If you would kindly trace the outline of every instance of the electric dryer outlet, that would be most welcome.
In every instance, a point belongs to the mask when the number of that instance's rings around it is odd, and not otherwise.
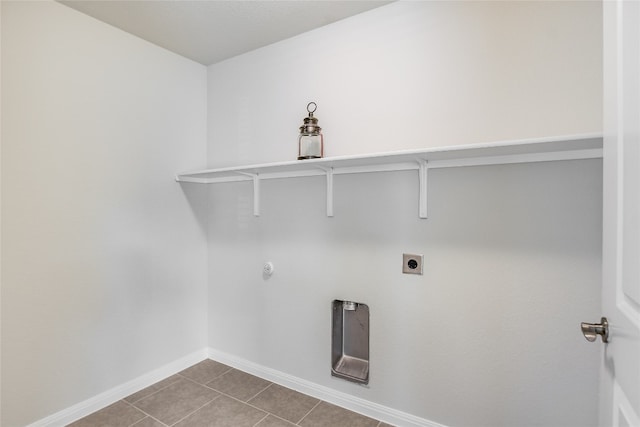
[[[414,274],[423,275],[423,255],[413,254],[403,254],[403,259],[402,274]]]

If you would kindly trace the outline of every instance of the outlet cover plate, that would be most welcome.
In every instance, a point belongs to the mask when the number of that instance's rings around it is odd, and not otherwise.
[[[403,259],[402,274],[414,274],[423,275],[423,255],[413,254],[403,254]]]

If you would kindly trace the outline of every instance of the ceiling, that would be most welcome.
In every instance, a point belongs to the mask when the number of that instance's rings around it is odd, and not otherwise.
[[[63,4],[169,50],[205,65],[209,65],[288,38],[386,4],[391,1],[315,0],[280,1],[270,0],[237,1],[205,0],[145,0],[124,1],[116,0],[57,0]]]

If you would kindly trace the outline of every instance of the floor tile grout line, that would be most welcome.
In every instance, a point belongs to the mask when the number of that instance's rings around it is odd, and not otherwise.
[[[175,379],[159,389],[143,397],[132,402],[125,400],[128,397],[154,385],[158,383],[152,384],[120,400],[126,405],[140,412],[144,417],[127,427],[134,427],[148,417],[152,420],[157,422],[164,427],[171,427],[176,425],[217,400],[222,396],[229,398],[265,414],[253,427],[255,427],[270,416],[274,417],[293,426],[298,426],[324,401],[290,388],[281,386],[290,390],[312,398],[317,401],[313,407],[298,421],[294,422],[277,415],[265,409],[256,406],[250,402],[276,384],[267,380],[236,368],[225,365],[228,369],[203,383],[185,376],[181,373],[189,368],[160,380],[158,382],[164,381],[175,375]],[[164,390],[181,380],[185,380],[195,385],[200,386],[217,393],[215,397],[208,401],[171,424],[167,424],[161,421],[137,406],[138,403]],[[228,394],[208,385],[210,383],[228,374],[235,370],[250,375],[263,380],[268,383],[264,388],[245,401]],[[375,427],[382,427],[384,423],[380,420],[372,419],[378,422]]]
[[[123,399],[122,399],[118,402],[122,402],[128,406],[129,406],[145,415],[145,416],[143,419],[145,418],[150,416],[149,414],[139,408],[136,407],[131,404]],[[142,419],[141,419],[130,425],[130,426],[134,425],[142,420]]]
[[[133,403],[128,402],[123,399],[121,400],[124,402],[148,416],[166,426],[169,425],[159,420],[136,405],[138,403],[145,399],[154,395],[163,390],[176,383],[180,379],[178,379],[160,390],[149,395],[144,398],[138,400]],[[219,394],[211,400],[199,407],[194,411],[191,412],[184,417],[170,425],[174,425],[179,422],[183,419],[192,414],[206,405],[219,397]],[[208,388],[213,391],[217,391],[203,385],[195,381],[183,376],[178,373],[178,375],[183,379],[196,385]]]
[[[132,405],[142,400],[152,396],[172,385],[180,379],[176,377],[176,380],[172,382],[152,393],[148,395],[138,399],[132,402],[126,401],[126,398],[144,390],[154,385],[155,383],[147,387],[141,389],[136,392],[132,393],[128,396],[122,399],[124,401]],[[157,382],[163,381],[169,378],[171,378],[171,376],[168,377]],[[176,375],[180,375],[178,374],[173,374]],[[185,377],[179,376],[183,378]]]
[[[247,399],[247,402],[254,399],[255,398],[261,393],[271,386],[274,383],[270,382],[268,382],[270,383],[254,395],[251,397]],[[258,376],[257,378],[259,378]]]
[[[279,416],[275,414],[269,412],[270,415],[281,420],[286,422],[294,426],[298,426],[298,424],[294,423],[293,422]]]
[[[221,377],[234,370],[250,375],[254,376],[268,382],[266,379],[259,377],[237,368],[231,367],[228,370],[204,384],[199,383],[194,380],[184,377],[185,378],[195,383],[206,387],[223,395],[250,406],[256,409],[269,414],[284,421],[291,423],[297,426],[318,406],[325,401],[287,387],[281,386],[297,392],[306,396],[314,398],[319,401],[296,423],[292,422],[265,410],[255,406],[249,402],[275,384],[280,385],[275,383],[271,382],[263,389],[251,397],[244,401],[210,386],[207,384]],[[373,418],[367,417],[379,423],[375,427],[379,427],[384,423],[380,420],[377,420]],[[362,416],[367,416],[345,408],[341,408]],[[212,358],[207,360],[213,360]],[[258,423],[262,421],[261,419]]]
[[[129,426],[130,427],[134,427],[139,424],[143,421],[149,418],[157,422],[163,427],[168,427],[166,424],[153,417],[149,415],[148,416]]]
[[[214,388],[208,385],[198,383],[186,377],[186,379],[196,384],[200,385],[218,393],[223,396],[224,396],[251,407],[252,408],[260,411],[273,416],[277,418],[297,426],[318,406],[324,401],[305,394],[292,389],[288,389],[296,392],[301,394],[312,398],[318,402],[300,419],[296,422],[288,420],[269,411],[263,408],[258,407],[249,402],[254,399],[259,395],[276,383],[271,383],[262,390],[252,397],[246,401],[244,401],[236,397]]]
[[[185,380],[199,386],[204,387],[210,390],[214,391],[219,394],[212,399],[186,415],[168,427],[173,426],[204,407],[215,400],[220,397],[220,393],[213,389],[207,386],[178,373],[174,375],[176,375]],[[123,399],[124,402],[148,416],[166,426],[166,424],[152,416],[137,406],[135,404],[159,392],[176,383],[180,379],[178,379],[160,390],[149,395],[132,403],[127,402]],[[225,373],[229,371],[234,368],[229,368]]]
[[[154,420],[161,424],[163,426],[167,426],[167,427],[169,426],[165,423],[154,417],[150,415],[149,417]]]
[[[255,406],[249,402],[265,391],[276,383],[270,382],[266,387],[254,395],[253,397],[249,398],[245,401],[222,391],[206,384],[202,385],[225,396],[244,404],[273,416],[277,418],[297,426],[318,406],[323,402],[328,403],[327,402],[304,393],[288,388],[288,389],[312,398],[319,401],[297,422],[293,422],[289,420],[285,419],[262,408]],[[361,416],[366,417],[368,416],[350,410],[345,408],[341,408],[347,411],[353,412]],[[368,417],[373,420],[379,422],[375,427],[380,427],[383,421]],[[258,423],[262,421],[261,419]],[[243,372],[243,371],[237,370]]]
[[[249,400],[245,401],[242,400],[226,393],[208,386],[204,386],[218,393],[222,396],[227,397],[240,403],[248,406],[261,412],[263,412],[267,415],[259,421],[261,421],[265,418],[270,415],[274,417],[296,426],[316,407],[324,401],[319,400],[309,412],[303,416],[301,420],[296,423],[292,421],[286,419],[267,410],[263,408],[258,407],[248,402],[251,400],[274,384],[275,383],[271,383],[261,391]],[[214,401],[208,402],[210,403]],[[297,392],[303,394],[303,393]]]
[[[254,409],[264,413],[265,415],[258,423],[262,421],[270,415],[287,422],[291,423],[291,421],[287,420],[268,411],[264,409],[254,406],[254,405],[233,396],[207,386],[202,385],[218,393],[218,395],[213,399],[187,415],[169,426],[175,426],[186,418],[223,396],[231,399],[248,406]],[[265,391],[267,387],[266,386]]]
[[[247,399],[246,403],[247,403],[252,400],[272,386],[275,383],[269,382],[269,384],[253,396],[251,398]]]
[[[211,388],[211,390],[215,391],[222,395],[230,398],[239,402],[247,405],[252,407],[256,409],[260,409],[263,412],[269,412],[267,411],[259,408],[252,404],[247,400],[248,401],[243,401],[243,400],[231,395],[221,391]]]
[[[185,376],[180,373],[175,374],[178,375],[184,379],[188,380],[196,384],[209,387],[205,385],[210,382],[223,376],[235,368],[231,367],[228,367],[230,368],[219,375],[218,375],[206,381],[206,383],[202,383],[198,381]]]
[[[214,391],[218,391],[217,390],[207,385],[209,382],[213,381],[213,379],[204,384],[194,380],[187,377],[181,377],[184,379],[196,385],[201,386]],[[214,378],[215,379],[219,377]]]
[[[141,412],[146,416],[142,419],[137,421],[128,427],[132,427],[139,423],[143,420],[148,417],[154,420],[159,422],[164,426],[166,426],[166,424],[149,414],[145,411],[130,403],[122,399],[121,401],[133,408]]]
[[[297,422],[294,424],[298,425],[317,407],[322,403],[322,400],[318,400],[318,402]]]
[[[203,407],[212,402],[221,396],[225,396],[239,402],[247,405],[255,409],[265,413],[270,414],[271,413],[266,410],[258,407],[254,405],[249,403],[248,401],[244,401],[226,393],[205,384],[202,384],[191,379],[186,377],[182,377],[186,380],[194,384],[208,389],[219,394],[213,399],[181,419],[172,425],[174,425],[181,421],[188,416],[192,414]],[[263,392],[270,387],[274,383],[270,383],[268,386],[253,397],[250,400],[254,398],[259,394]],[[139,409],[136,405],[130,404],[137,409]],[[142,412],[146,414],[143,410]],[[214,380],[208,381],[210,382]]]
[[[180,372],[176,374],[189,381],[193,383],[207,388],[220,394],[247,405],[255,409],[266,413],[274,416],[278,418],[291,423],[297,426],[318,406],[324,401],[316,398],[307,394],[288,388],[291,390],[296,391],[296,392],[312,398],[318,400],[318,401],[298,422],[294,423],[276,415],[266,410],[253,405],[254,404],[248,403],[276,383],[271,382],[263,389],[257,393],[252,397],[244,401],[226,393],[207,385],[211,382],[225,375],[234,370],[250,375],[253,375],[246,372],[228,365],[224,365],[230,368],[219,375],[209,380],[205,383],[201,383],[197,381],[187,377],[181,374]],[[378,425],[375,427],[380,427],[382,421],[373,419],[374,421],[378,421]],[[209,402],[210,403],[217,399],[217,397]],[[258,378],[268,381],[263,378],[255,376]],[[208,403],[198,409],[198,410],[207,405]],[[174,425],[181,421],[181,420],[173,424]],[[197,411],[197,410],[191,413],[190,415]]]
[[[232,368],[204,384],[198,382],[186,377],[182,377],[195,384],[200,385],[243,404],[245,404],[255,409],[277,418],[297,426],[323,401],[292,389],[288,389],[306,396],[311,397],[318,401],[301,419],[295,422],[285,419],[262,408],[256,406],[249,402],[252,400],[275,384],[276,383],[271,382],[263,389],[245,401],[224,392],[209,385],[208,384],[216,379],[221,377],[235,368]],[[241,373],[245,371],[237,370]],[[266,416],[262,420],[258,421],[261,422]],[[208,403],[214,402],[212,401]]]
[[[244,401],[226,393],[215,389],[211,388],[211,390],[215,391],[221,395],[229,398],[246,405],[254,409],[258,410],[267,414],[268,415],[272,415],[289,422],[291,422],[266,410],[267,409],[260,408],[252,404],[248,401]],[[269,386],[264,389],[266,390]]]
[[[255,423],[253,427],[256,427],[257,426],[263,421],[270,415],[272,415],[268,412],[266,412],[265,416],[262,418],[256,423]]]
[[[165,426],[169,426],[168,425],[159,420],[136,405],[138,403],[164,390],[174,384],[181,379],[185,380],[196,385],[204,387],[215,392],[219,394],[203,405],[199,407],[171,425],[174,425],[203,407],[212,402],[218,398],[220,394],[218,391],[189,378],[178,373],[174,375],[181,377],[168,385],[155,392],[148,395],[143,398],[139,399],[132,403],[122,399],[122,401],[129,405],[138,410],[147,416],[159,422]]]
[[[219,395],[217,396],[216,396],[212,399],[204,404],[200,406],[196,409],[190,412],[183,417],[179,419],[173,423],[169,425],[169,427],[174,426],[181,422],[206,406],[210,404],[216,400],[221,396]]]

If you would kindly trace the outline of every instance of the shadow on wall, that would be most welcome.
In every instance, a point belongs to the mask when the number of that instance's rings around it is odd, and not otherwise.
[[[207,226],[207,205],[208,207],[207,198],[207,192],[208,186],[206,185],[187,183],[177,183],[173,185],[180,185],[183,194],[188,203],[195,218],[203,234],[206,235],[208,227]]]

